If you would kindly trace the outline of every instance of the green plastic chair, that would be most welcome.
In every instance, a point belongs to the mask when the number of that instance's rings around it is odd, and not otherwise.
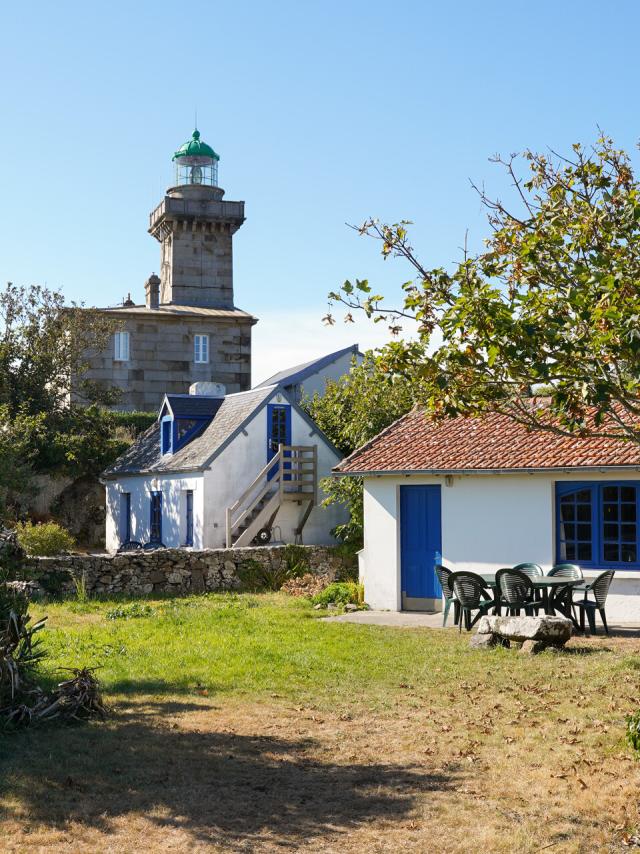
[[[536,598],[536,591],[529,576],[520,570],[508,568],[498,570],[496,574],[496,586],[499,593],[499,605],[505,605],[510,615],[519,615],[521,609],[525,609],[525,614],[533,616],[536,608],[540,607],[540,602]]]
[[[486,615],[491,607],[495,605],[495,600],[491,597],[485,580],[475,573],[466,571],[452,572],[449,581],[460,606],[459,630],[461,633],[463,618],[467,632],[471,630],[480,617]],[[474,610],[479,611],[474,618],[471,617]]]
[[[455,594],[450,581],[453,571],[437,563],[435,570],[443,592],[444,602],[443,627],[446,626],[448,616],[452,603],[454,607],[454,625],[457,625],[460,619],[460,604]]]
[[[530,578],[543,577],[544,573],[542,569],[539,565],[532,563],[522,563],[512,567],[517,571],[522,572]],[[543,607],[543,591],[537,588],[534,590],[534,597],[538,605],[536,611]]]
[[[568,585],[552,591],[549,597],[549,603],[552,611],[559,611],[569,618],[572,614],[577,623],[577,617],[575,604],[573,598],[573,590],[572,586]],[[560,577],[575,581],[584,579],[582,569],[577,565],[569,563],[561,563],[553,566],[547,575],[550,577]]]
[[[595,578],[587,587],[582,600],[576,599],[572,602],[580,610],[580,628],[584,633],[585,625],[585,613],[588,620],[590,632],[596,635],[595,611],[599,612],[606,634],[609,634],[605,611],[605,605],[610,585],[616,572],[610,570],[602,573]],[[589,600],[588,595],[589,592],[593,593],[595,601]]]

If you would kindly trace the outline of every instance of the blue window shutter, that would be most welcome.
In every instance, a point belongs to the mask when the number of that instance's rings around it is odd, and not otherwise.
[[[131,493],[121,493],[120,504],[121,517],[120,522],[120,529],[121,539],[123,543],[131,540]]]
[[[162,493],[159,491],[153,491],[150,497],[150,542],[162,542]]]
[[[161,452],[163,455],[172,452],[172,421],[171,417],[164,417],[161,423]]]
[[[186,490],[186,528],[185,545],[189,546],[193,546],[193,490]]]

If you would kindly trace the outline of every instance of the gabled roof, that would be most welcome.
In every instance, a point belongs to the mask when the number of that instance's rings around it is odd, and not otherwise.
[[[559,435],[545,430],[530,430],[503,415],[489,414],[478,417],[460,417],[443,421],[430,421],[422,410],[415,408],[341,462],[333,471],[338,474],[407,474],[411,473],[440,474],[533,471],[558,471],[572,469],[640,468],[640,444],[620,438],[602,438]]]
[[[277,391],[274,386],[228,395],[222,401],[210,423],[203,432],[174,454],[169,456],[162,456],[160,452],[160,426],[157,422],[143,434],[113,465],[103,472],[103,478],[112,478],[127,474],[198,471],[207,467],[210,463],[227,445],[261,406]]]
[[[161,415],[166,404],[175,418],[205,418],[209,419],[213,417],[219,409],[223,402],[224,397],[213,397],[201,395],[181,394],[166,394],[160,411]]]
[[[299,384],[309,377],[323,369],[346,354],[351,353],[355,355],[359,355],[359,347],[357,343],[320,358],[290,368],[277,373],[268,379],[256,386],[257,389],[265,386],[277,385],[286,388]]]

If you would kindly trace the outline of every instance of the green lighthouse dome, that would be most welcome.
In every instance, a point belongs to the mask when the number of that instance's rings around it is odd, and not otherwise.
[[[176,167],[176,186],[193,185],[218,186],[218,169],[219,155],[207,144],[201,140],[199,131],[195,129],[190,140],[181,145],[172,157]]]
[[[195,129],[190,140],[181,145],[171,158],[175,161],[179,159],[184,163],[190,165],[205,165],[212,160],[219,161],[219,155],[214,151],[212,147],[200,139],[200,132]],[[207,162],[195,162],[201,160]]]

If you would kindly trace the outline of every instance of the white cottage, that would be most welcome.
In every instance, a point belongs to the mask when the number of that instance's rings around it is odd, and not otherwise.
[[[364,548],[360,558],[366,599],[373,608],[394,610],[439,610],[441,591],[433,567],[440,562],[453,569],[490,573],[523,562],[537,563],[547,572],[554,563],[569,562],[580,565],[587,579],[606,569],[616,570],[606,607],[610,621],[640,623],[640,446],[617,439],[567,437],[540,431],[533,432],[501,415],[455,419],[438,423],[428,421],[423,412],[415,409],[343,461],[335,470],[336,475],[364,477]]]
[[[307,415],[280,387],[274,385],[225,396],[223,387],[213,383],[195,383],[187,395],[166,395],[156,423],[103,474],[107,501],[106,546],[111,553],[127,542],[161,543],[168,547],[191,547],[195,549],[246,546],[254,541],[303,542],[309,544],[332,544],[332,529],[347,519],[347,511],[339,506],[323,507],[319,483],[341,459],[341,455]]]

